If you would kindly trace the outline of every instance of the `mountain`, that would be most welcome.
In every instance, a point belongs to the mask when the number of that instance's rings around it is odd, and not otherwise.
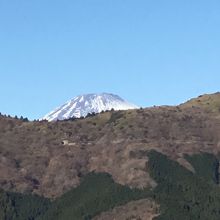
[[[72,120],[64,120],[51,123],[47,121],[27,121],[0,115],[0,219],[23,220],[27,219],[40,220],[109,220],[113,219],[120,220],[132,219],[167,220],[177,219],[182,220],[190,219],[197,220],[220,220],[220,214],[220,118],[220,93],[203,95],[177,106],[161,106],[123,111],[109,111],[83,118]]]
[[[135,109],[139,107],[126,101],[121,98],[117,95],[106,93],[102,93],[100,94],[87,94],[78,96],[65,103],[65,104],[57,108],[43,117],[43,119],[50,121],[62,120],[72,118],[76,118],[85,117],[90,113],[99,113],[103,111],[112,110],[110,109],[118,110],[122,110]]]

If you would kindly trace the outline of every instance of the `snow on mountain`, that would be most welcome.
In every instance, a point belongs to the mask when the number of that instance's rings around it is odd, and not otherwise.
[[[91,94],[81,95],[74,98],[63,105],[57,108],[53,111],[49,113],[42,118],[44,121],[44,119],[50,121],[62,120],[71,118],[75,117],[76,118],[84,117],[88,115],[88,113],[100,113],[101,111],[112,110],[110,109],[118,110],[122,110],[135,109],[139,107],[135,105],[130,103],[129,103],[121,98],[117,95],[105,93],[100,93],[102,94]]]

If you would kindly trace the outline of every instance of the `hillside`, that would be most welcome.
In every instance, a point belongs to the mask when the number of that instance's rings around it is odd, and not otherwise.
[[[205,153],[189,156],[185,156],[186,160],[195,168],[195,173],[188,170],[166,156],[153,150],[147,153],[149,158],[148,165],[148,170],[150,174],[157,182],[157,186],[152,190],[146,188],[142,189],[134,189],[115,183],[109,174],[101,173],[91,173],[85,176],[78,187],[74,188],[55,200],[51,201],[42,197],[18,193],[0,192],[0,219],[5,220],[21,220],[25,219],[48,220],[108,220],[112,219],[121,220],[126,220],[130,219],[137,220],[145,219],[150,220],[173,220],[178,219],[183,220],[187,219],[200,220],[205,220],[209,219],[216,220],[220,219],[220,199],[219,178],[219,160],[213,155]]]
[[[207,113],[216,114],[214,115],[219,116],[220,108],[220,101],[219,96],[220,98],[220,92],[218,92],[214,94],[209,94],[201,95],[197,98],[192,99],[188,101],[182,105],[180,106],[188,108],[190,107],[195,108],[195,107],[200,108],[201,108],[207,112]]]
[[[199,169],[201,162],[193,155],[202,155],[207,153],[218,159],[220,148],[220,93],[201,96],[178,106],[167,106],[121,111],[110,111],[86,118],[54,122],[40,121],[29,122],[7,117],[0,116],[0,188],[8,192],[13,192],[29,194],[34,194],[55,200],[60,199],[63,194],[81,186],[82,180],[92,172],[99,173],[107,173],[111,175],[115,183],[135,189],[144,191],[138,199],[149,199],[144,192],[150,191],[157,193],[149,197],[154,200],[154,207],[160,206],[160,212],[168,216],[173,216],[164,212],[166,208],[162,205],[167,195],[167,189],[163,188],[162,182],[163,175],[158,177],[158,171],[154,171],[159,165],[159,172],[163,168],[160,164],[152,166],[153,161],[164,161],[162,156],[166,155],[166,160],[171,162],[171,169],[179,169],[186,176],[186,180],[192,189],[188,197],[196,193],[192,185],[198,182],[202,177],[201,188],[205,187],[216,195],[214,204],[218,204],[219,198],[215,186],[219,182],[215,180],[209,187],[210,176],[216,175],[216,169],[209,165],[213,169],[210,175],[204,175],[203,170]],[[124,214],[123,209],[128,209],[133,204],[129,203],[127,208],[125,203],[132,202],[133,198],[122,202],[116,202],[102,210],[105,217],[100,215],[99,219],[109,219],[105,216],[112,216],[115,212]],[[172,176],[168,182],[173,179],[175,188],[178,176]],[[157,216],[157,211],[151,211],[151,216]],[[147,204],[153,204],[148,200],[140,200]],[[170,204],[173,204],[173,196],[171,192]],[[176,219],[172,218],[160,217],[157,219]],[[158,192],[165,197],[156,197]],[[181,201],[189,199],[181,196]],[[153,157],[151,152],[157,152]],[[201,210],[205,204],[201,204]],[[218,219],[218,215],[212,219]],[[111,208],[122,205],[115,209]],[[181,209],[181,204],[177,209]],[[139,214],[144,212],[139,210]],[[160,159],[153,159],[155,157]]]

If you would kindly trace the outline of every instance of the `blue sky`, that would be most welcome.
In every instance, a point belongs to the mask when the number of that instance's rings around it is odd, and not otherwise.
[[[220,90],[220,0],[97,0],[39,0],[35,1],[25,0],[0,0],[0,112],[13,115],[22,115],[31,119],[38,118],[78,94],[98,92],[109,92],[117,94],[131,102],[141,106],[161,105],[165,104],[174,105],[201,94],[215,92]]]

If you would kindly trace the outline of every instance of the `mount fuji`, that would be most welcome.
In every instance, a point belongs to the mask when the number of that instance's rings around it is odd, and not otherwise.
[[[106,93],[101,93],[99,94],[87,94],[78,96],[72,99],[61,106],[52,111],[43,117],[42,120],[55,121],[59,120],[63,120],[71,118],[76,118],[85,117],[90,113],[99,113],[103,111],[114,109],[115,110],[123,110],[134,109],[139,108],[139,107],[124,100],[120,97],[117,95]]]

